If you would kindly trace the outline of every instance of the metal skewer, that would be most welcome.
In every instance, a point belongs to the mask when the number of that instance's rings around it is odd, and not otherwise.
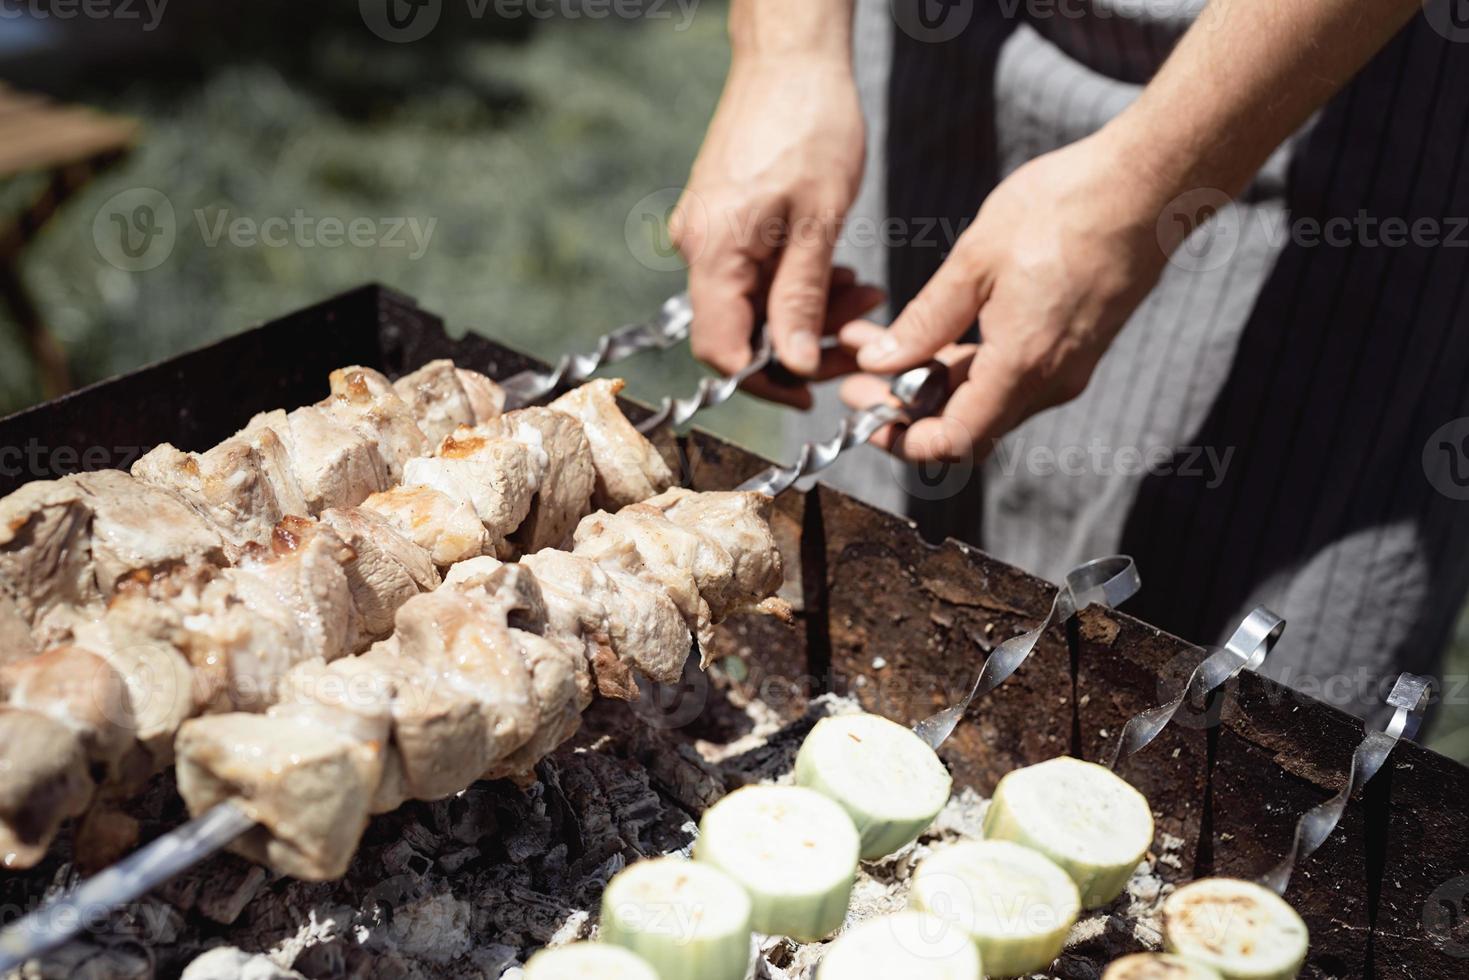
[[[1431,678],[1404,672],[1399,676],[1385,702],[1394,713],[1385,728],[1378,730],[1366,723],[1366,736],[1354,751],[1347,782],[1334,797],[1310,809],[1299,818],[1290,851],[1275,868],[1259,879],[1259,883],[1281,895],[1286,891],[1296,865],[1307,858],[1327,840],[1340,821],[1353,794],[1376,775],[1400,740],[1414,738],[1429,704],[1434,682]]]
[[[1193,671],[1180,694],[1170,702],[1138,713],[1127,722],[1104,765],[1114,770],[1120,759],[1132,755],[1148,745],[1166,728],[1186,700],[1192,696],[1205,698],[1235,678],[1244,669],[1259,670],[1282,635],[1286,625],[1285,620],[1264,606],[1256,606],[1231,636],[1224,648],[1205,658]]]
[[[1090,561],[1071,570],[1056,593],[1050,610],[1044,620],[1033,629],[1004,641],[989,654],[966,696],[959,702],[919,722],[914,728],[915,733],[936,751],[949,737],[975,699],[988,693],[1009,678],[1031,654],[1044,632],[1055,622],[1064,623],[1092,603],[1112,609],[1136,593],[1142,584],[1133,559],[1127,556],[1111,556]]]
[[[526,370],[499,383],[506,393],[506,408],[514,408],[530,404],[563,385],[580,383],[603,366],[618,362],[640,352],[667,348],[688,337],[694,315],[688,293],[681,293],[666,300],[657,315],[645,322],[630,324],[603,335],[599,340],[596,349],[590,353],[564,355],[550,371]]]
[[[110,910],[134,900],[216,853],[256,825],[256,821],[233,802],[225,802],[165,834],[112,867],[84,881],[75,889],[0,932],[0,974],[53,950],[90,925],[100,922]],[[794,466],[771,468],[741,487],[774,495],[790,487],[798,479],[821,471],[845,450],[867,441],[880,427],[895,422],[907,422],[937,410],[946,394],[946,368],[934,363],[898,376],[892,387],[903,407],[885,405],[855,413],[843,422],[839,435],[829,442],[807,444]],[[560,383],[544,384],[549,375],[541,375],[541,380],[516,387],[519,393],[538,389],[542,395]]]

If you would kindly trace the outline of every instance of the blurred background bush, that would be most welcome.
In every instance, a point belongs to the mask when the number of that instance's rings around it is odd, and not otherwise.
[[[582,347],[610,327],[648,315],[683,284],[682,269],[668,259],[662,231],[643,217],[675,200],[719,91],[728,58],[723,0],[317,0],[311,3],[230,0],[165,6],[152,29],[146,0],[134,0],[135,19],[9,15],[0,25],[0,80],[137,119],[143,126],[136,150],[64,207],[26,252],[22,272],[80,381],[93,381],[222,336],[370,280],[404,290],[459,330],[477,330],[544,357]],[[93,239],[93,221],[117,195],[140,187],[160,191],[171,206],[176,240],[167,258],[151,270],[127,272],[106,261]],[[11,321],[0,319],[0,414],[22,408],[42,395]],[[651,398],[692,386],[701,372],[681,349],[627,366],[635,395]],[[709,423],[737,439],[773,452],[771,409],[747,403],[721,409]],[[317,244],[313,222],[369,218],[383,240],[367,246]],[[308,223],[284,245],[250,244],[228,232],[231,223],[295,217]],[[426,36],[406,44],[382,39],[369,25],[390,2],[417,26],[438,18]],[[0,217],[34,191],[34,181],[17,180],[0,189]]]
[[[136,149],[67,204],[23,255],[22,272],[80,382],[94,381],[229,334],[371,280],[390,284],[446,318],[452,331],[476,330],[543,357],[583,348],[610,327],[649,315],[684,282],[656,220],[674,202],[718,95],[728,58],[725,0],[222,0],[190,6],[161,0],[132,0],[102,17],[46,15],[48,4],[6,4],[0,12],[0,80],[136,119],[143,125]],[[107,259],[94,236],[94,222],[142,188],[157,191],[172,209],[173,246],[154,268],[130,272]],[[707,426],[767,454],[778,454],[780,423],[775,409],[742,397],[704,418]],[[0,415],[38,401],[42,391],[13,323],[0,308]],[[691,389],[701,372],[682,348],[620,367],[644,400]],[[1429,740],[1447,754],[1469,760],[1469,691],[1450,688]],[[401,221],[393,241],[323,246],[314,225],[325,218],[370,220],[379,240]],[[309,223],[280,245],[250,244],[227,231],[240,218],[256,227],[271,219]],[[0,184],[0,223],[36,191],[43,177]],[[1469,672],[1469,626],[1463,622],[1445,673],[1462,678]],[[385,39],[389,5],[412,42]]]

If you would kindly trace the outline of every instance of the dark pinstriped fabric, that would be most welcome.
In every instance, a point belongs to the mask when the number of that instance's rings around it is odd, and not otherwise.
[[[1469,505],[1433,489],[1456,475],[1448,452],[1424,475],[1424,448],[1435,429],[1469,413],[1469,233],[1469,43],[1452,43],[1418,18],[1268,164],[1227,217],[1238,236],[1203,236],[1135,314],[1079,400],[1031,420],[1006,439],[967,492],[912,504],[927,532],[975,539],[997,555],[1055,580],[1076,561],[1119,550],[1137,557],[1146,584],[1132,609],[1165,629],[1200,642],[1217,642],[1255,603],[1266,602],[1291,621],[1272,668],[1277,677],[1360,711],[1380,699],[1374,681],[1403,669],[1432,670],[1469,587]],[[1023,5],[958,1],[950,10],[968,13],[963,33],[941,44],[894,29],[884,116],[887,212],[914,230],[926,222],[960,230],[996,182],[1028,159],[1092,133],[1134,98],[1203,5],[1181,0],[1172,8],[1098,0],[1042,7],[1071,15],[1030,16]],[[1428,222],[1453,244],[1388,244],[1356,225],[1344,241],[1329,245],[1289,232],[1305,222],[1359,217]],[[889,248],[886,267],[895,310],[912,297],[943,260],[953,234]],[[1202,474],[1117,472],[1118,453],[1134,450]],[[1044,463],[1073,448],[1104,450],[1066,473]]]

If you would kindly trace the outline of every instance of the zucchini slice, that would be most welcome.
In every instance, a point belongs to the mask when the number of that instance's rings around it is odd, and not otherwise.
[[[1068,757],[1061,757],[1013,771],[1000,780],[984,822],[985,839],[1009,840],[1042,853],[1067,872],[1076,883],[1085,909],[1101,908],[1117,898],[1153,843],[1154,825],[1148,801],[1136,789],[1104,767]]]
[[[1070,877],[1042,854],[1006,840],[959,843],[936,852],[919,863],[911,882],[910,906],[952,922],[968,933],[976,945],[987,977],[1014,977],[1044,970],[1061,952],[1068,932],[1080,912],[1079,892]]]
[[[1298,975],[1308,952],[1309,934],[1306,925],[1292,907],[1272,891],[1251,882],[1226,878],[1207,878],[1186,885],[1169,896],[1162,905],[1165,950],[1214,968],[1226,980],[1290,980]]]
[[[524,980],[659,980],[658,975],[646,961],[629,950],[606,943],[579,942],[552,949],[544,949],[532,956],[524,968]]]
[[[953,781],[934,751],[911,730],[876,714],[858,714],[825,718],[818,722],[803,742],[795,764],[796,783],[815,790],[841,804],[861,834],[861,857],[866,860],[881,858],[906,846],[928,827],[949,799]]]
[[[637,862],[616,875],[603,892],[600,933],[603,942],[629,950],[646,960],[661,980],[679,980],[695,977],[711,980],[744,980],[752,960],[752,940],[749,899],[741,885],[714,867],[676,857],[669,857]]]
[[[1103,973],[1101,980],[1222,980],[1220,974],[1212,968],[1192,960],[1170,954],[1158,953],[1141,953],[1126,956],[1112,962]]]
[[[981,973],[979,953],[968,935],[952,923],[923,912],[905,911],[869,920],[842,934],[826,951],[816,974],[817,980],[979,980]]]
[[[845,918],[857,867],[860,838],[851,820],[839,805],[811,789],[793,786],[751,786],[734,791],[705,812],[694,851],[695,860],[715,866],[740,883],[750,896],[753,927],[759,932],[809,942],[821,939],[838,929]]]

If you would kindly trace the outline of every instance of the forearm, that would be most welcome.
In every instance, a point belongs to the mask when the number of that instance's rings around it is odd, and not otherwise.
[[[850,62],[854,0],[733,0],[728,27],[735,58],[798,57],[827,56]]]
[[[1419,0],[1212,0],[1139,99],[1107,128],[1126,156],[1150,173],[1163,201],[1197,188],[1215,188],[1232,195],[1240,193],[1269,155],[1352,77],[1420,8]]]

